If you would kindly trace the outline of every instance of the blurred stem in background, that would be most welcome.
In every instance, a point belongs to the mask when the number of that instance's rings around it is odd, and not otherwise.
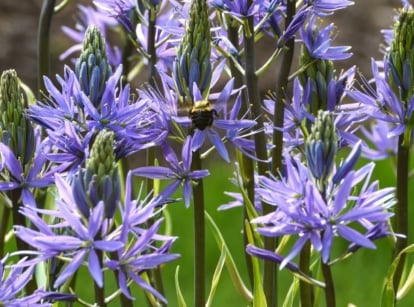
[[[43,80],[43,76],[50,76],[50,33],[52,18],[54,14],[55,6],[55,0],[44,0],[43,3],[40,15],[39,22],[37,38],[37,44],[38,74],[38,88],[37,95],[39,99],[42,92],[45,92],[45,88]]]

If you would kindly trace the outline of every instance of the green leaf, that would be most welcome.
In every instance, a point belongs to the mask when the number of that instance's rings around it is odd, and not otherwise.
[[[256,257],[252,257],[251,260],[252,260],[253,274],[254,287],[253,300],[253,307],[267,307],[267,303],[263,288],[261,285],[263,279],[262,278],[261,269],[259,261],[260,260]],[[246,233],[248,240],[249,243],[254,245],[254,238],[250,223],[247,221],[245,221],[245,227]]]
[[[294,306],[294,300],[296,297],[298,293],[299,287],[299,280],[298,278],[294,278],[289,288],[288,292],[282,305],[282,307],[289,307]]]
[[[394,298],[401,298],[397,295],[396,297],[397,290],[400,295],[404,295],[403,294],[405,290],[404,287],[407,281],[404,283],[400,291],[399,290],[394,288],[394,275],[403,254],[409,254],[414,252],[414,244],[407,247],[400,252],[391,264],[388,272],[384,282],[382,295],[381,302],[381,306],[386,307],[390,306],[390,307],[394,306]],[[407,279],[412,280],[411,271]],[[408,283],[407,287],[408,286],[412,287]],[[410,280],[409,283],[413,283]],[[399,292],[402,290],[404,290],[403,292]]]
[[[180,287],[178,278],[179,270],[179,266],[177,266],[175,274],[175,285],[177,298],[178,304],[179,307],[187,307],[186,303],[182,294],[181,288]]]
[[[253,297],[252,293],[249,290],[245,285],[238,271],[232,256],[225,242],[223,237],[214,221],[209,214],[205,211],[205,215],[214,237],[218,246],[225,250],[226,254],[226,266],[231,278],[232,282],[236,289],[246,301],[251,302]]]
[[[160,306],[160,305],[155,297],[151,292],[144,290],[144,292],[148,300],[151,304],[151,306]],[[148,272],[144,272],[141,276],[148,284],[151,284],[149,277],[147,273]]]
[[[414,284],[414,266],[412,266],[407,278],[406,279],[404,283],[398,291],[397,294],[397,300],[398,300],[402,299],[405,295],[409,293],[409,292],[412,288]]]
[[[41,262],[35,266],[35,275],[36,283],[40,289],[41,288],[47,289],[49,285],[47,284],[48,282],[47,274],[46,271],[45,262]]]
[[[221,250],[221,254],[214,273],[211,286],[210,293],[208,297],[206,305],[207,307],[211,306],[212,301],[216,291],[221,275],[222,270],[224,266],[226,258],[226,251],[225,246],[222,246]]]

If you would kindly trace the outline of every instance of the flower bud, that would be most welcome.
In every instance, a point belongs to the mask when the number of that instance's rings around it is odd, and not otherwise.
[[[35,141],[33,128],[30,122],[24,115],[25,110],[27,107],[19,82],[20,82],[15,71],[13,70],[7,70],[2,73],[0,81],[0,110],[1,114],[0,123],[1,141],[11,149],[18,159],[21,159],[23,165],[26,165],[31,159],[34,153]]]
[[[210,24],[206,0],[193,0],[191,6],[189,19],[184,36],[180,44],[173,69],[174,78],[177,89],[180,95],[189,99],[194,102],[193,95],[193,87],[195,82],[204,98],[208,93],[212,73],[210,60],[211,50],[210,44],[211,40]]]
[[[314,178],[322,182],[326,182],[330,177],[335,163],[335,159],[337,151],[337,145],[338,141],[337,137],[332,113],[320,110],[315,122],[311,128],[311,132],[306,142],[305,147],[306,155],[308,166]]]
[[[398,19],[395,24],[394,29],[394,37],[391,43],[389,55],[388,53],[386,60],[388,67],[388,72],[387,76],[390,84],[397,96],[401,98],[403,102],[407,103],[413,94],[414,82],[414,47],[413,43],[414,27],[414,12],[413,8],[405,8],[400,11]]]
[[[311,91],[310,98],[308,102],[309,107],[308,111],[317,116],[319,110],[327,110],[331,111],[327,104],[329,97],[328,87],[330,82],[334,80],[335,76],[335,71],[333,62],[331,60],[321,59],[316,59],[311,57],[307,49],[303,46],[301,47],[300,66],[306,68],[303,72],[299,74],[299,79],[303,87],[306,87],[307,82],[310,82],[310,87]]]
[[[80,210],[85,217],[89,217],[89,211],[90,207],[95,207],[99,201],[103,201],[105,208],[105,216],[109,218],[113,217],[117,204],[120,199],[120,181],[115,160],[114,145],[114,132],[103,130],[97,136],[92,146],[90,156],[86,162],[86,169],[79,171],[72,185],[76,202]]]
[[[90,100],[96,107],[99,106],[105,87],[105,83],[112,74],[112,70],[109,64],[106,48],[105,40],[100,31],[96,26],[92,25],[86,31],[81,54],[76,63],[75,72],[79,80],[81,90],[88,96]]]

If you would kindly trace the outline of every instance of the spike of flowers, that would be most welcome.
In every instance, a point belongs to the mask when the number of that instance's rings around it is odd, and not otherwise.
[[[90,156],[86,163],[86,170],[80,170],[73,184],[74,196],[81,211],[85,217],[89,217],[90,208],[96,206],[99,201],[103,201],[105,209],[105,216],[109,218],[113,217],[117,204],[120,199],[120,180],[115,161],[114,144],[114,134],[112,131],[102,130],[97,136],[91,150]]]
[[[391,43],[390,51],[386,60],[389,66],[388,75],[388,80],[395,93],[401,97],[402,101],[407,102],[413,94],[414,74],[414,54],[413,45],[414,23],[414,12],[413,8],[405,8],[400,11],[399,17],[394,26],[394,37]]]
[[[78,58],[75,69],[76,74],[79,80],[81,89],[89,98],[96,108],[99,104],[104,91],[106,82],[112,74],[112,70],[107,56],[105,40],[99,29],[96,26],[92,25],[87,28],[80,57]]]
[[[189,19],[184,36],[179,46],[173,70],[175,82],[178,91],[182,97],[186,97],[194,102],[193,94],[193,85],[197,85],[203,96],[207,98],[212,73],[210,60],[211,50],[210,44],[211,40],[210,24],[206,0],[194,0],[191,5]]]
[[[331,112],[320,110],[315,122],[311,128],[311,132],[306,142],[305,148],[306,150],[306,156],[309,168],[313,177],[325,186],[325,185],[329,179],[335,164],[335,159],[338,147],[338,139],[336,134],[333,116]]]
[[[33,156],[35,144],[33,127],[29,121],[24,116],[24,114],[27,104],[24,99],[17,73],[13,70],[7,70],[2,73],[0,81],[0,106],[1,116],[0,123],[1,141],[10,148],[15,155],[21,160],[23,165],[27,164]]]

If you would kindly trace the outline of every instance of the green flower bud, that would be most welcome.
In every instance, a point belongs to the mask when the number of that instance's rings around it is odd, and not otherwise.
[[[310,82],[311,91],[308,106],[309,104],[309,112],[313,113],[316,116],[319,110],[327,110],[328,92],[328,85],[335,77],[335,70],[333,62],[329,60],[312,58],[305,46],[302,45],[300,59],[300,67],[307,67],[299,75],[299,79],[303,87],[306,87],[307,83]]]
[[[312,125],[310,134],[305,144],[305,149],[308,166],[314,178],[322,183],[326,182],[330,177],[335,163],[335,159],[337,151],[337,146],[338,140],[335,127],[333,115],[331,112],[320,110],[314,124]]]
[[[400,11],[399,17],[394,26],[394,37],[391,43],[390,51],[386,59],[389,67],[388,74],[388,80],[395,93],[406,103],[410,99],[413,94],[414,84],[414,47],[413,43],[414,23],[414,10],[411,8],[405,8]]]
[[[120,199],[120,180],[115,159],[114,144],[114,132],[103,130],[97,136],[92,146],[90,156],[86,162],[86,169],[79,172],[74,181],[73,185],[75,200],[80,210],[85,217],[89,217],[89,208],[97,205],[99,201],[103,201],[105,209],[105,216],[109,218],[113,217],[117,205]]]
[[[210,60],[211,50],[210,44],[211,40],[210,24],[206,0],[193,0],[191,6],[189,19],[184,36],[179,46],[176,59],[174,63],[173,71],[175,83],[178,91],[181,96],[189,99],[194,102],[192,90],[195,82],[204,97],[208,95],[212,72]]]
[[[0,80],[0,108],[1,114],[0,125],[1,141],[9,147],[13,151],[17,158],[21,160],[23,165],[25,165],[30,161],[33,156],[35,144],[34,131],[30,121],[23,115],[27,107],[27,103],[24,98],[23,92],[21,88],[20,83],[15,70],[7,70],[2,73]]]
[[[95,106],[99,106],[105,87],[106,82],[112,74],[112,70],[108,60],[106,49],[105,39],[97,27],[92,24],[86,31],[81,54],[76,63],[75,72],[79,80],[81,89],[89,98]]]

